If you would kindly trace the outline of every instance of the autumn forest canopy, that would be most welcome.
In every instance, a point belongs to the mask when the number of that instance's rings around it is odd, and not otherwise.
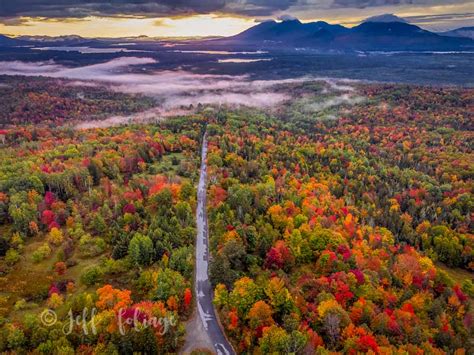
[[[469,354],[474,352],[474,221],[474,88],[465,88],[316,80],[278,83],[261,100],[276,100],[272,107],[186,104],[187,113],[129,123],[126,118],[151,110],[157,101],[140,93],[119,92],[106,85],[88,85],[65,79],[13,76],[0,76],[0,311],[0,353],[87,354],[176,353],[191,340],[189,324],[197,315],[195,284],[195,253],[197,193],[205,131],[207,139],[207,224],[209,236],[209,276],[214,297],[213,302],[225,336],[237,354]],[[84,309],[95,310],[94,320],[86,319],[95,331],[84,332],[83,323],[70,326],[70,315],[84,317]],[[80,128],[81,122],[100,122],[111,117],[121,117],[120,121]],[[57,316],[53,324],[45,324],[44,311]],[[145,325],[151,319],[166,319],[168,323]]]

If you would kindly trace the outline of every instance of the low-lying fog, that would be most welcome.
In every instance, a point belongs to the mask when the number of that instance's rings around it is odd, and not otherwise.
[[[146,114],[145,117],[157,115],[164,118],[166,111],[173,111],[179,108],[200,104],[248,106],[252,107],[271,108],[280,104],[291,98],[290,94],[281,89],[281,84],[286,84],[317,80],[323,80],[327,82],[329,90],[344,92],[341,96],[332,97],[327,104],[319,102],[320,108],[351,102],[350,98],[353,88],[349,80],[304,77],[278,80],[252,80],[247,76],[218,75],[210,74],[197,74],[185,71],[151,71],[146,65],[157,63],[153,58],[121,57],[103,63],[71,68],[56,63],[52,61],[44,62],[24,62],[18,61],[0,62],[0,74],[9,75],[42,76],[46,77],[72,79],[76,85],[84,85],[105,84],[109,85],[115,90],[127,93],[139,93],[156,98],[159,109]],[[110,125],[119,124],[131,120],[135,121],[136,117],[112,117],[108,120]]]
[[[45,51],[55,51],[74,52],[78,52],[82,54],[98,54],[115,53],[119,53],[124,52],[122,53],[141,52],[150,52],[145,50],[133,50],[125,48],[99,48],[83,46],[55,46],[53,47],[38,47],[32,48],[32,50]]]
[[[208,104],[230,104],[254,106],[271,106],[288,99],[287,95],[273,91],[271,87],[280,83],[302,81],[303,79],[252,81],[244,76],[238,76],[203,74],[195,74],[184,71],[162,71],[142,73],[132,72],[133,67],[156,63],[153,58],[122,57],[103,63],[73,68],[68,68],[53,62],[0,62],[0,74],[13,75],[29,75],[73,79],[80,85],[83,81],[87,82],[94,81],[100,83],[112,84],[115,90],[128,93],[139,93],[155,97],[165,107],[171,108],[185,105]]]

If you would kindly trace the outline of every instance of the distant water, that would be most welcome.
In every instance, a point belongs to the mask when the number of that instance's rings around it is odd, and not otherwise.
[[[104,53],[102,54],[111,53],[115,53],[138,52],[145,52],[147,51],[133,50],[122,48],[98,48],[82,46],[56,46],[54,47],[38,47],[32,48],[32,50],[45,51],[57,51],[74,52],[78,52],[84,54],[97,54]]]
[[[323,53],[312,50],[292,50],[269,51],[256,48],[207,48],[195,46],[186,47],[177,43],[181,48],[170,49],[168,44],[164,45],[160,43],[146,44],[137,43],[136,47],[132,49],[114,46],[105,48],[81,47],[49,47],[5,49],[0,48],[0,61],[43,62],[53,61],[58,64],[69,66],[83,66],[101,63],[133,52],[133,56],[151,58],[155,61],[145,67],[135,67],[135,71],[151,71],[155,70],[184,71],[200,74],[247,76],[253,79],[265,80],[270,79],[275,80],[295,78],[305,76],[343,78],[381,82],[438,85],[453,85],[474,87],[474,53],[453,51],[449,52],[413,52],[407,51],[385,52]],[[262,60],[268,62],[263,64]]]
[[[270,58],[261,58],[257,59],[239,58],[228,58],[226,59],[218,59],[218,63],[250,63],[266,61],[271,61],[274,59]]]
[[[222,55],[236,55],[240,54],[244,55],[261,54],[265,54],[269,52],[265,51],[259,51],[261,50],[253,51],[228,51],[206,50],[174,50],[170,52],[178,53],[182,53],[201,54]]]
[[[371,51],[367,52],[357,52],[360,53],[368,54],[383,55],[389,55],[408,54],[419,54],[417,55],[424,54],[444,55],[463,54],[474,54],[474,51]]]
[[[208,72],[231,75],[249,75],[261,79],[284,79],[305,76],[344,78],[381,82],[436,85],[454,85],[470,87],[474,87],[474,52],[424,52],[420,53],[404,52],[376,53],[332,54],[300,53],[269,53],[265,55],[265,59],[272,59],[266,66],[256,59],[263,59],[250,56],[239,56],[239,60],[228,61],[226,56],[209,56],[209,61],[201,61],[188,66],[191,70],[201,73]],[[167,63],[160,60],[160,66],[164,67]],[[219,65],[224,62],[228,64]]]

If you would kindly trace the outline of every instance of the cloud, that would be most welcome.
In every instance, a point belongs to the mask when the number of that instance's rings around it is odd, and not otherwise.
[[[378,15],[369,17],[362,22],[399,22],[406,23],[408,22],[404,19],[394,15],[395,14],[381,14],[383,15]]]
[[[293,6],[297,5],[306,1],[304,0],[237,0],[233,1],[228,1],[224,7],[220,11],[224,13],[235,14],[239,14],[249,16],[267,16],[272,15],[278,12],[286,10]]]
[[[243,105],[261,107],[267,107],[281,102],[289,98],[286,94],[275,91],[275,87],[279,84],[302,81],[306,79],[268,80],[251,80],[246,76],[199,74],[183,71],[160,71],[143,73],[132,70],[134,66],[139,66],[143,69],[145,65],[157,63],[154,58],[122,57],[104,63],[72,68],[68,68],[50,61],[46,62],[24,62],[18,61],[0,62],[0,75],[46,76],[44,77],[71,79],[74,85],[97,83],[110,85],[114,90],[127,93],[138,93],[154,97],[160,103],[163,108],[170,109],[182,106],[205,104]]]
[[[152,109],[142,112],[131,114],[133,115],[123,116],[119,115],[110,117],[102,120],[91,120],[78,123],[75,127],[77,129],[105,128],[113,126],[116,126],[128,124],[147,123],[159,121],[166,117],[177,116],[183,116],[192,113],[192,111],[188,110],[179,109],[167,110],[166,111],[160,108],[152,108]]]
[[[283,14],[278,17],[278,20],[285,21],[291,21],[296,20],[298,19],[294,16],[287,14]]]
[[[450,4],[459,4],[468,3],[470,0],[334,0],[330,6],[332,8],[358,8],[360,9],[372,7],[386,7],[390,6],[395,7],[397,6],[408,5],[413,7],[425,5],[428,6],[447,6]],[[320,0],[308,0],[312,3],[318,4]]]
[[[17,0],[0,2],[0,17],[7,18],[24,16],[29,17],[64,18],[81,18],[89,16],[125,16],[140,17],[181,16],[187,14],[205,14],[213,12],[219,13],[240,14],[258,16],[271,14],[275,12],[287,9],[298,2],[297,0],[236,0],[232,1],[220,0],[118,0],[111,1],[98,0]]]
[[[316,80],[324,81],[326,85],[323,94],[338,94],[324,102],[309,102],[308,110],[315,112],[329,107],[360,102],[353,87],[357,80],[307,77],[275,80],[253,80],[246,76],[203,74],[197,74],[185,71],[152,71],[152,65],[157,61],[151,58],[121,57],[102,63],[72,68],[65,67],[52,61],[42,62],[0,61],[0,75],[19,75],[71,79],[65,84],[77,86],[106,85],[112,89],[120,92],[146,95],[156,99],[157,106],[151,110],[129,116],[114,116],[100,122],[94,120],[81,123],[77,128],[105,127],[122,124],[153,121],[171,115],[185,115],[194,109],[198,104],[209,105],[244,106],[270,109],[277,108],[290,99],[292,94],[286,85]]]
[[[143,66],[157,62],[151,58],[123,57],[103,63],[73,68],[68,68],[52,62],[22,62],[18,61],[0,62],[0,74],[7,75],[46,76],[46,77],[72,79],[74,85],[97,83],[108,84],[118,91],[129,93],[139,93],[155,97],[165,107],[171,108],[175,107],[202,104],[229,104],[253,106],[271,106],[288,99],[287,94],[278,90],[278,86],[282,84],[297,83],[312,79],[307,77],[277,80],[251,80],[246,76],[199,74],[183,71],[162,71],[143,73],[134,72],[130,70],[134,66]],[[337,80],[323,78],[329,85],[331,89],[338,91],[349,91],[353,89],[349,84],[353,81]]]
[[[12,61],[0,62],[0,74],[9,75],[39,75],[51,77],[60,77],[72,79],[92,80],[113,79],[113,71],[130,66],[137,65],[143,65],[156,63],[156,60],[149,58],[127,57],[120,57],[104,63],[97,64],[74,68],[67,68],[58,64],[53,61],[41,62],[32,62]]]
[[[157,26],[167,27],[169,18],[181,18],[198,14],[211,14],[218,16],[250,17],[260,21],[266,18],[289,15],[300,17],[305,20],[324,19],[330,21],[342,19],[348,24],[360,23],[355,18],[361,19],[371,15],[377,15],[376,10],[387,12],[423,15],[422,10],[428,15],[446,12],[472,13],[474,9],[471,0],[0,0],[0,24],[11,26],[27,25],[35,21],[40,23],[58,21],[62,23],[74,21],[91,21],[91,17],[108,18],[141,18],[154,19]],[[471,25],[472,18],[466,18],[454,17],[451,22],[448,18],[430,21],[421,19],[420,25],[425,23],[429,26],[442,25],[446,28],[449,24],[466,26]],[[126,28],[123,33],[128,33]]]
[[[23,17],[0,17],[0,23],[1,23],[7,26],[28,26],[28,19]]]
[[[34,75],[44,75],[53,74],[63,68],[59,65],[55,64],[52,61],[35,63],[31,62],[11,61],[9,62],[0,62],[0,74],[13,75],[25,75],[29,76]]]
[[[317,112],[333,107],[343,105],[353,105],[365,101],[365,98],[351,94],[346,93],[342,95],[330,98],[321,102],[316,102],[306,105],[305,108],[308,112]]]
[[[472,20],[474,23],[474,12],[468,13],[456,13],[438,14],[428,15],[406,16],[405,18],[413,22],[420,24],[438,22],[443,22],[447,21],[449,22],[457,20]]]
[[[418,0],[360,0],[334,0],[332,7],[351,8],[362,8],[382,6],[398,5],[411,2],[412,4]]]

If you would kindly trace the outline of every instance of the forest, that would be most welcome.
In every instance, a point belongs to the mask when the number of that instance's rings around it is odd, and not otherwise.
[[[26,85],[30,88],[19,92],[0,86],[12,99],[0,104],[0,156],[0,352],[13,353],[94,354],[177,353],[185,341],[185,325],[195,311],[193,284],[196,194],[203,132],[208,131],[208,212],[211,256],[210,275],[214,290],[214,303],[226,334],[238,354],[468,354],[474,352],[474,273],[473,197],[474,157],[474,89],[378,84],[356,84],[356,96],[335,106],[312,101],[329,95],[330,84],[323,82],[293,84],[294,100],[271,111],[254,108],[199,107],[193,115],[169,118],[150,124],[79,130],[66,123],[81,121],[85,115],[125,114],[150,108],[153,102],[143,97],[110,92],[105,88],[72,87],[40,79],[26,83],[12,81],[8,85]],[[70,314],[81,317],[84,309],[96,309],[94,331],[84,332],[82,325],[74,325],[68,333]],[[157,318],[170,321],[139,329],[138,320]],[[42,314],[52,309],[58,317],[53,324],[45,324]],[[47,85],[60,86],[53,96]]]
[[[133,113],[142,111],[154,105],[154,100],[146,97],[115,92],[105,86],[95,83],[87,84],[80,82],[38,77],[30,77],[26,80],[21,76],[0,76],[0,94],[2,98],[0,102],[0,125],[26,125],[31,124],[56,126],[81,121],[102,118],[115,114],[127,115]]]
[[[200,117],[171,120],[159,126],[137,126],[79,131],[60,129],[21,127],[7,132],[5,145],[1,149],[0,184],[1,284],[0,310],[1,314],[0,351],[34,351],[38,353],[82,354],[141,351],[169,353],[179,348],[184,330],[183,322],[191,313],[193,258],[195,191],[196,167],[199,163],[198,148],[204,121]],[[125,335],[119,334],[115,314],[123,309],[122,319],[134,318],[135,312],[142,318],[154,317],[173,320],[173,327],[165,333],[162,323],[138,333],[126,322]],[[81,327],[77,325],[67,337],[63,332],[69,321],[68,313],[71,309],[74,315],[96,308],[95,322],[96,333],[83,334]],[[41,323],[38,314],[45,308],[54,310],[60,319],[52,326],[48,327]]]
[[[367,101],[342,114],[339,119],[320,119],[316,121],[291,107],[276,117],[256,112],[218,114],[208,128],[211,139],[208,159],[213,183],[209,189],[211,244],[214,254],[211,273],[215,286],[215,302],[226,330],[238,353],[328,353],[432,354],[472,352],[472,344],[465,342],[473,336],[472,312],[474,252],[472,228],[473,197],[473,91],[397,86],[359,87]],[[448,274],[437,267],[437,263],[468,270],[462,284],[453,280]]]

